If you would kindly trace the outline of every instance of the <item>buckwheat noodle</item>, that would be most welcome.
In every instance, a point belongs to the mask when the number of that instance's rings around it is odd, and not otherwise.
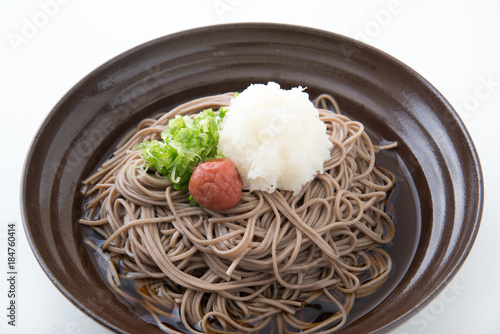
[[[395,180],[393,174],[375,165],[375,148],[361,124],[341,114],[338,105],[330,95],[321,95],[314,101],[332,143],[331,158],[325,162],[324,174],[318,175],[295,196],[290,192],[278,190],[272,193],[244,191],[240,203],[234,208],[221,212],[217,212],[190,205],[187,191],[173,190],[171,182],[157,173],[145,171],[145,162],[134,148],[143,141],[158,139],[170,119],[176,115],[192,115],[204,109],[229,105],[233,92],[194,100],[156,117],[143,120],[134,131],[121,141],[112,157],[84,182],[85,216],[79,222],[89,226],[104,239],[101,246],[87,238],[86,243],[98,253],[109,284],[121,296],[144,307],[164,331],[178,333],[185,331],[195,333],[258,332],[264,328],[275,333],[333,333],[343,327],[356,299],[375,293],[387,279],[392,266],[391,258],[381,246],[391,241],[394,234],[394,223],[384,209]],[[301,309],[319,299],[327,302],[336,309],[320,319],[305,319]],[[174,329],[163,320],[176,318],[184,328]],[[132,282],[135,292],[123,287]]]

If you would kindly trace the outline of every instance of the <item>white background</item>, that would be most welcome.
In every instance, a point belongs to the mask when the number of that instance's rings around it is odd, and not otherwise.
[[[458,1],[403,0],[335,1],[210,0],[185,1],[153,0],[140,1],[119,0],[105,1],[85,0],[1,0],[0,5],[0,143],[1,147],[0,180],[0,332],[5,333],[98,334],[110,332],[78,310],[56,289],[40,268],[30,250],[23,231],[19,205],[19,182],[25,156],[31,141],[42,121],[61,97],[84,76],[109,59],[135,46],[164,35],[194,27],[233,22],[279,22],[320,28],[359,39],[396,57],[424,76],[449,100],[459,113],[473,138],[481,159],[485,181],[485,204],[481,228],[473,249],[461,270],[447,288],[427,308],[392,332],[398,334],[429,333],[500,333],[500,314],[498,280],[500,276],[498,237],[500,233],[500,223],[496,211],[500,201],[498,168],[500,161],[498,141],[500,117],[500,0]],[[7,223],[17,224],[17,262],[18,270],[16,327],[7,326]]]

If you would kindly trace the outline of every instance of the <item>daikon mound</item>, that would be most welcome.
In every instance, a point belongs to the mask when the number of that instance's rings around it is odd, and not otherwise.
[[[221,124],[218,152],[233,161],[237,168],[243,183],[243,188],[251,191],[258,190],[272,192],[276,189],[293,191],[296,195],[306,183],[311,180],[318,173],[322,173],[324,162],[330,158],[330,149],[332,145],[326,133],[326,126],[319,118],[319,114],[302,87],[297,87],[290,90],[281,89],[277,83],[270,82],[266,85],[262,84],[253,84],[232,99],[228,111]]]

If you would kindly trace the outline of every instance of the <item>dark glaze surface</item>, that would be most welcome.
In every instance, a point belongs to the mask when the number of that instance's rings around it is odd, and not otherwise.
[[[421,226],[416,252],[395,288],[377,307],[343,329],[340,333],[351,333],[384,331],[397,325],[430,301],[454,276],[472,247],[479,225],[483,202],[483,182],[478,158],[471,139],[459,118],[448,103],[430,84],[408,67],[388,55],[356,41],[327,32],[295,26],[268,24],[233,24],[201,28],[172,35],[144,44],[113,59],[92,72],[66,94],[46,119],[35,138],[28,154],[23,174],[21,202],[23,219],[28,239],[38,261],[51,280],[69,300],[108,327],[123,333],[162,333],[159,329],[131,316],[126,306],[119,303],[101,279],[88,256],[77,220],[81,215],[81,181],[95,169],[119,138],[143,118],[197,97],[243,89],[252,83],[278,82],[285,88],[302,85],[313,98],[321,92],[333,94],[346,112],[385,139],[399,142],[397,153],[411,176],[418,195]],[[413,233],[405,232],[403,212],[398,212],[397,234]]]

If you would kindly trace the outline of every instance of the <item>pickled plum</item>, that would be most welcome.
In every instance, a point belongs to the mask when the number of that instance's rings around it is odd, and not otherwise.
[[[203,207],[213,210],[223,210],[232,208],[239,202],[242,192],[242,183],[235,165],[230,159],[213,159],[200,164],[195,168],[193,173],[189,182],[189,191],[194,200]]]

